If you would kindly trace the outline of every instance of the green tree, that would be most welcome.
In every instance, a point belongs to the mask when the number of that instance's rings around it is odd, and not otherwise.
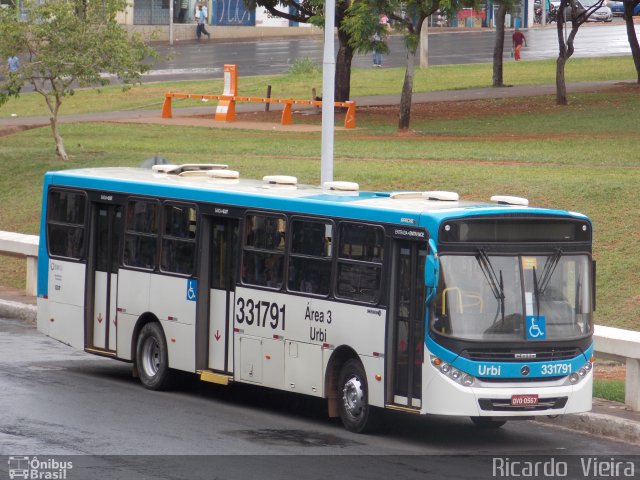
[[[27,17],[24,21],[18,18],[15,8],[0,9],[0,54],[5,58],[10,55],[18,54],[22,62],[18,71],[7,75],[0,85],[0,106],[12,96],[17,96],[25,84],[31,85],[36,92],[43,96],[50,113],[50,123],[56,146],[56,153],[62,161],[68,158],[58,127],[58,113],[65,97],[74,93],[74,88],[103,86],[110,83],[110,78],[116,77],[122,81],[125,87],[139,80],[142,73],[150,68],[143,63],[144,57],[154,57],[155,53],[136,36],[129,37],[126,31],[116,22],[116,14],[125,8],[127,0],[48,0],[42,3],[26,0]]]
[[[334,101],[347,101],[350,97],[351,64],[355,50],[350,39],[350,35],[343,27],[343,23],[347,17],[349,8],[352,0],[335,0],[335,23],[338,33],[339,46],[336,61]],[[324,0],[245,0],[245,4],[250,7],[257,5],[262,6],[271,14],[292,21],[303,23],[310,23],[320,27],[324,27]]]
[[[599,0],[586,9],[582,8],[575,0],[561,0],[558,10],[557,17],[557,32],[559,47],[559,54],[556,63],[556,103],[559,105],[568,105],[566,90],[565,69],[567,60],[574,54],[574,41],[579,29],[582,24],[586,22],[590,15],[598,9],[603,4],[604,0]],[[571,22],[571,30],[565,38],[565,24]]]
[[[371,26],[370,22],[377,22],[377,12],[383,13],[392,20],[396,29],[404,32],[406,51],[406,65],[399,110],[398,129],[403,130],[408,129],[410,125],[412,94],[416,60],[420,39],[421,32],[426,19],[441,8],[446,8],[449,13],[456,12],[461,0],[357,0],[367,6],[362,8],[355,3],[349,11],[353,16],[360,19],[359,21],[353,20],[346,23],[345,28],[354,39],[361,42],[360,49],[372,48],[372,42],[366,43],[365,35],[377,31],[377,27]],[[469,5],[473,5],[475,0],[462,0]]]
[[[633,17],[633,10],[640,4],[640,0],[627,0],[623,2],[624,8],[624,17],[626,25],[627,35],[632,54],[637,74],[637,83],[640,83],[640,47],[636,33]]]
[[[505,21],[507,12],[510,12],[514,4],[514,0],[501,0],[495,16],[496,35],[495,39],[493,57],[493,74],[492,78],[493,82],[493,87],[500,87],[504,86],[503,77],[503,58],[505,34]]]

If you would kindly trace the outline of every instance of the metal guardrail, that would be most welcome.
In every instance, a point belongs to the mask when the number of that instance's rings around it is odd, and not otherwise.
[[[633,331],[596,325],[594,335],[596,357],[619,361],[626,364],[625,402],[633,411],[640,411],[640,331]],[[39,237],[34,235],[26,235],[12,232],[0,231],[0,255],[5,255],[26,258],[27,262],[26,294],[35,296],[37,291],[37,262]]]

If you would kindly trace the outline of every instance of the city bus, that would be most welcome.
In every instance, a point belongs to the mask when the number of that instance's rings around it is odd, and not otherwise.
[[[591,407],[596,264],[592,259],[592,223],[584,214],[530,206],[525,198],[499,195],[482,202],[461,199],[457,193],[445,191],[362,191],[355,182],[333,181],[319,187],[299,184],[293,176],[271,175],[259,180],[245,179],[225,165],[157,165],[152,168],[89,168],[46,173],[44,182],[38,265],[38,330],[84,352],[129,362],[144,387],[153,390],[169,389],[178,371],[194,373],[202,380],[224,385],[243,383],[327,399],[329,417],[339,417],[348,431],[370,431],[383,409],[422,414],[470,417],[480,427],[500,427],[505,421],[588,411]]]

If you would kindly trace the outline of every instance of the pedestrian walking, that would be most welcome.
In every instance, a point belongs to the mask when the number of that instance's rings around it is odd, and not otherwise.
[[[12,55],[8,57],[7,62],[8,68],[10,73],[16,73],[18,70],[20,66],[19,58],[15,55]]]
[[[525,35],[516,27],[512,36],[514,55],[514,59],[518,62],[521,58],[521,50],[524,43],[525,47],[527,44]]]
[[[196,35],[198,40],[200,40],[202,35],[203,34],[207,35],[208,39],[210,39],[210,34],[206,29],[206,25],[208,14],[207,16],[208,11],[203,5],[199,5],[198,9],[197,18],[197,24]]]
[[[380,44],[382,40],[380,35],[377,31],[373,37],[373,67],[382,67],[382,54]]]

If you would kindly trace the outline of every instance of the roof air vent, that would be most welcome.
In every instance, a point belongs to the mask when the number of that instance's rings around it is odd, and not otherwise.
[[[355,192],[359,191],[359,184],[354,182],[342,181],[331,181],[323,183],[323,189],[325,190],[347,192]]]
[[[263,177],[263,182],[272,185],[282,185],[293,186],[297,185],[297,177],[292,176],[280,175],[269,175]]]
[[[152,166],[152,171],[156,173],[162,173],[174,175],[188,176],[195,175],[206,175],[206,171],[225,169],[229,166],[225,164],[183,164],[181,165],[156,165]]]
[[[506,205],[529,206],[529,203],[528,199],[520,197],[512,196],[495,195],[490,198],[491,201],[501,204]]]
[[[446,201],[457,202],[459,199],[459,194],[455,192],[445,191],[427,191],[423,193],[423,197],[427,200]]]
[[[446,201],[450,201],[454,202],[459,200],[459,196],[457,192],[438,191],[414,192],[409,191],[405,192],[395,192],[390,195],[390,199],[405,200],[423,200]]]

